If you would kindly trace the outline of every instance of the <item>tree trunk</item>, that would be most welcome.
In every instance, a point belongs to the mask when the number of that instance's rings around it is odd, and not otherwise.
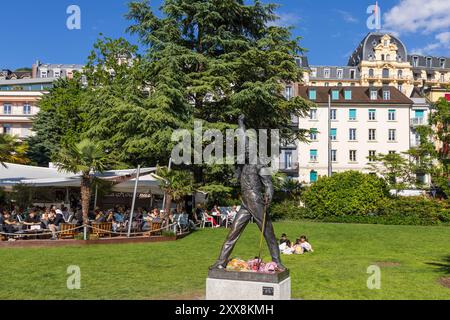
[[[164,216],[167,217],[169,215],[171,206],[172,204],[172,195],[171,197],[170,193],[166,192],[166,199],[165,206],[164,208],[165,212]]]
[[[81,185],[81,201],[83,218],[83,222],[84,224],[88,224],[89,220],[89,215],[88,217],[89,211],[89,207],[91,195],[91,180],[89,176],[90,175],[83,175]]]

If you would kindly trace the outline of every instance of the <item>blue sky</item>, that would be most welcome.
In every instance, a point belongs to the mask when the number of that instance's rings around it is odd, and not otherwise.
[[[128,0],[16,0],[0,2],[0,11],[5,20],[1,32],[0,68],[15,69],[19,67],[30,66],[36,59],[50,63],[84,63],[92,47],[100,32],[109,37],[117,37],[124,36],[132,41],[136,41],[124,33],[128,23],[123,16],[127,11]],[[293,26],[293,35],[303,37],[301,45],[309,50],[308,55],[311,64],[345,65],[350,54],[369,30],[366,25],[367,18],[366,9],[375,0],[273,0],[282,6],[277,10],[280,17],[278,24]],[[439,56],[450,56],[450,0],[380,0],[379,4],[383,13],[383,25],[385,29],[398,33],[410,52],[415,51],[424,54],[431,54]],[[66,26],[67,6],[75,4],[81,8],[81,30],[68,30]],[[150,1],[156,9],[160,6],[161,0]]]

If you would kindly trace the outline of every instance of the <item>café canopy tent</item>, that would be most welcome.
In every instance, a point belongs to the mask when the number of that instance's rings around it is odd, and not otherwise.
[[[81,175],[60,171],[57,169],[5,163],[5,166],[0,165],[0,186],[10,190],[16,185],[25,185],[33,187],[59,187],[63,188],[68,187],[80,187],[81,181]],[[136,178],[131,179],[136,173],[136,169],[128,169],[126,170],[111,170],[96,174],[97,178],[115,183],[112,191],[121,192],[133,193],[136,181]],[[155,178],[154,173],[157,168],[141,168],[137,192],[143,193],[164,194],[159,186],[160,184],[159,180]]]

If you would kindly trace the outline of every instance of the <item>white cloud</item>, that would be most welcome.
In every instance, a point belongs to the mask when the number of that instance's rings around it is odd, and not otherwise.
[[[419,31],[424,33],[428,33],[449,30],[450,26],[450,1],[446,0],[429,0],[425,1],[421,0],[401,0],[400,3],[384,14],[384,27],[394,30],[400,33],[410,33]]]
[[[285,27],[296,26],[300,20],[300,16],[294,13],[277,13],[278,19],[274,21],[269,22],[267,26],[276,26]]]
[[[446,49],[450,51],[450,31],[445,31],[447,32],[438,33],[435,37],[435,42],[429,44],[422,48],[417,48],[412,50],[412,54],[413,53],[421,55],[429,55],[437,52],[438,49]]]
[[[357,23],[360,21],[348,12],[343,10],[336,10],[336,11],[344,20],[345,21],[349,23]]]

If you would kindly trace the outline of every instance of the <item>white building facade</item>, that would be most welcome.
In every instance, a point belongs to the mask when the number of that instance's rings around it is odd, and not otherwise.
[[[411,100],[394,87],[390,86],[382,87],[314,87],[298,86],[298,92],[300,96],[316,103],[317,108],[311,110],[309,117],[299,119],[299,128],[312,130],[308,143],[299,143],[297,147],[298,169],[299,174],[298,181],[306,183],[313,183],[321,176],[328,175],[329,162],[333,173],[354,170],[370,173],[370,163],[375,155],[395,152],[399,153],[407,151],[412,147],[417,138],[414,132],[415,123],[426,124],[429,110],[426,104],[422,104]]]

